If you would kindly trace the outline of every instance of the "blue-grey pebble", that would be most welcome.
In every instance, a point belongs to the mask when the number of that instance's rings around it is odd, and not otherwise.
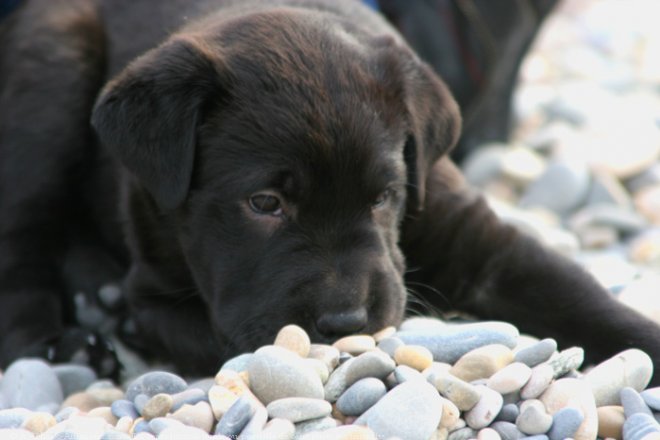
[[[477,436],[477,431],[473,430],[473,429],[468,427],[464,427],[453,431],[448,435],[447,440],[466,440],[478,437]]]
[[[133,419],[139,418],[139,413],[133,402],[123,399],[114,401],[111,405],[111,411],[113,415],[119,419],[127,416]]]
[[[349,386],[361,379],[368,377],[373,377],[383,379],[395,370],[396,365],[393,359],[385,353],[378,351],[372,351],[363,353],[356,357],[354,359],[348,367],[345,374],[346,385]]]
[[[338,359],[338,365],[340,365],[348,361],[354,357],[354,356],[349,353],[345,352],[341,352]]]
[[[54,404],[58,406],[63,402],[62,388],[56,374],[47,363],[39,359],[21,359],[14,362],[9,366],[0,382],[0,393],[9,407],[13,408],[20,407],[32,410],[36,410],[45,405]]]
[[[626,440],[640,440],[648,434],[660,432],[660,426],[656,420],[651,415],[644,413],[636,413],[626,418],[623,427],[623,438]]]
[[[311,420],[295,424],[295,431],[294,438],[296,439],[307,433],[312,432],[323,431],[329,429],[334,428],[338,426],[338,421],[330,417],[325,417],[317,419]]]
[[[150,430],[154,435],[158,435],[167,428],[172,427],[176,427],[184,424],[179,421],[172,418],[162,417],[157,417],[148,421]]]
[[[68,396],[76,392],[82,391],[97,380],[97,375],[89,366],[74,364],[60,364],[52,367],[60,382],[64,396]]]
[[[255,412],[247,424],[242,430],[240,435],[241,439],[249,440],[251,436],[256,436],[260,439],[259,435],[262,431],[268,421],[268,412],[264,406],[258,406]]]
[[[655,411],[660,411],[660,387],[656,387],[652,388],[648,388],[640,393],[646,404]]]
[[[551,338],[546,338],[536,343],[517,352],[514,357],[514,362],[520,362],[532,367],[548,360],[557,350],[557,341]]]
[[[57,423],[59,423],[63,421],[68,419],[71,415],[78,413],[79,411],[76,407],[67,407],[63,408],[55,414],[55,419]]]
[[[561,440],[572,437],[584,420],[584,415],[581,410],[573,407],[565,407],[556,412],[553,416],[553,422],[551,427],[547,434],[550,440]]]
[[[230,359],[224,363],[220,369],[220,371],[231,370],[238,372],[247,371],[248,366],[249,362],[253,355],[253,353],[244,353]]]
[[[205,394],[207,394],[211,387],[215,386],[215,379],[211,377],[212,378],[205,378],[197,380],[191,383],[187,388],[188,390],[193,389],[198,389],[202,390]]]
[[[131,436],[125,433],[118,431],[107,431],[101,436],[99,440],[131,440]]]
[[[323,399],[319,399],[296,397],[290,397],[276,400],[269,403],[266,408],[270,418],[282,418],[290,421],[296,423],[319,418],[329,416],[332,411],[332,405]]]
[[[546,362],[554,371],[554,378],[558,378],[566,375],[580,367],[584,361],[584,349],[580,347],[571,347],[561,351]]]
[[[638,413],[643,413],[651,416],[652,412],[641,395],[634,389],[630,387],[625,387],[620,392],[620,397],[621,403],[624,409],[624,413],[626,418]]]
[[[519,334],[516,327],[508,323],[492,321],[476,323],[444,326],[425,330],[398,331],[394,336],[402,340],[407,345],[422,345],[431,351],[434,361],[443,362],[453,364],[466,353],[479,347],[491,344],[501,344],[511,348],[515,348]]]
[[[152,431],[148,421],[143,419],[139,421],[134,425],[133,430],[134,434],[139,434],[137,433],[146,432],[152,434],[153,434],[153,431]]]
[[[519,407],[513,403],[507,403],[509,404],[504,404],[500,412],[495,419],[495,421],[503,421],[512,423],[516,423],[515,422],[520,413]]]
[[[517,427],[514,423],[503,421],[499,421],[491,424],[489,427],[495,430],[500,436],[502,440],[517,440],[521,439],[525,436]]]
[[[400,365],[395,368],[393,373],[398,384],[411,380],[417,380],[426,381],[425,377],[417,370],[406,365]]]
[[[380,438],[400,437],[409,440],[427,440],[436,429],[439,423],[442,412],[443,401],[435,387],[427,382],[419,381],[409,381],[395,387],[354,422],[359,425],[366,425]]]
[[[75,432],[69,431],[62,431],[58,433],[53,437],[52,436],[52,440],[81,440],[81,439]]]
[[[349,387],[339,398],[336,403],[337,409],[343,414],[349,416],[359,416],[371,407],[383,397],[387,392],[386,386],[381,380],[374,378],[366,378],[358,381]]]
[[[32,414],[31,411],[24,408],[12,408],[10,409],[0,410],[0,429],[5,429],[20,428],[25,419]]]
[[[116,386],[113,381],[112,381],[108,379],[103,379],[95,381],[86,388],[87,391],[93,390],[104,389],[111,389],[116,388]]]
[[[185,404],[194,405],[202,401],[208,401],[208,397],[206,393],[202,390],[198,388],[189,388],[181,392],[172,395],[173,400],[173,404],[170,412],[174,412],[180,408]]]
[[[139,394],[134,398],[133,402],[135,407],[139,414],[142,414],[144,406],[149,402],[150,398],[150,397],[145,394]]]
[[[538,434],[540,435],[535,435],[531,436],[523,437],[523,440],[549,440],[547,435],[543,434]]]
[[[256,410],[255,404],[253,402],[248,396],[242,396],[234,402],[220,420],[216,427],[215,434],[224,435],[231,438],[238,436],[251,419]]]
[[[401,346],[405,345],[403,341],[397,337],[393,336],[385,338],[378,343],[377,347],[381,350],[388,354],[390,357],[394,357],[394,351]]]
[[[126,391],[126,399],[133,401],[138,394],[144,394],[151,398],[160,393],[175,394],[184,390],[187,388],[187,383],[180,377],[172,373],[161,371],[155,371],[144,374],[133,381],[128,387]]]

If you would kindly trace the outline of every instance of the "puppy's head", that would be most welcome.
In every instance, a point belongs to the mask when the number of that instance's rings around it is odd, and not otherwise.
[[[412,215],[424,205],[425,178],[432,164],[454,144],[460,127],[456,105],[442,82],[394,36],[377,36],[352,28],[350,24],[298,11],[282,9],[205,27],[200,32],[180,34],[136,61],[104,89],[93,114],[93,123],[102,142],[113,151],[151,197],[160,214],[175,219],[178,236],[171,239],[180,245],[216,333],[242,351],[271,341],[274,333],[285,323],[299,323],[317,340],[332,339],[347,333],[374,331],[401,320],[407,300],[403,283],[404,259],[398,247],[399,227],[406,212]]]

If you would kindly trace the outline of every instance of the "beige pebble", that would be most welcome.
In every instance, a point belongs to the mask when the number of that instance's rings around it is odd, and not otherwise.
[[[104,419],[108,423],[115,426],[118,421],[117,417],[113,415],[111,408],[107,406],[103,406],[95,408],[88,412],[88,416],[95,417],[99,417]]]
[[[208,392],[209,404],[210,402],[215,419],[218,420],[222,417],[236,400],[238,400],[239,396],[223,386],[215,385],[210,388]]]
[[[478,431],[477,440],[501,440],[501,437],[498,432],[491,428],[485,428]]]
[[[302,357],[307,357],[309,353],[311,342],[309,337],[305,330],[298,326],[293,324],[283,327],[278,333],[273,344],[273,345],[280,346],[300,355]]]
[[[150,420],[157,417],[163,417],[169,412],[173,405],[173,399],[171,395],[164,393],[159,393],[152,397],[144,406],[142,410],[142,415],[146,420]]]
[[[317,373],[319,377],[324,385],[326,383],[329,377],[329,372],[327,367],[325,363],[318,359],[310,358],[306,358],[302,361],[306,364],[313,370]]]
[[[369,335],[353,335],[344,337],[336,341],[333,346],[341,352],[346,352],[355,355],[374,350],[376,346],[374,338]]]
[[[598,429],[598,417],[594,397],[588,384],[583,380],[571,378],[562,378],[553,382],[548,388],[539,398],[550,415],[554,415],[558,411],[564,407],[571,406],[581,410],[584,415],[584,420],[573,436],[574,440],[592,440],[596,438]]]
[[[328,369],[331,373],[337,366],[339,361],[339,350],[334,347],[330,345],[322,344],[311,344],[310,351],[308,355],[308,358],[318,359],[324,363]]]
[[[95,408],[105,405],[92,395],[88,392],[79,392],[71,395],[65,399],[60,408],[73,407],[77,408],[82,411],[87,412]]]
[[[100,406],[110,406],[115,400],[123,399],[125,394],[121,389],[115,388],[98,388],[94,389],[89,389],[85,391],[95,398],[100,402]]]
[[[209,403],[203,401],[197,403],[194,405],[185,404],[175,412],[168,416],[185,424],[186,425],[198,428],[208,433],[210,433],[215,422],[214,414]]]
[[[41,434],[57,424],[57,422],[53,415],[49,413],[41,412],[35,412],[26,419],[21,427],[31,432],[36,435]]]
[[[486,379],[513,361],[513,353],[511,349],[501,344],[491,344],[472,350],[461,357],[454,365],[450,371],[450,373],[459,378],[468,382],[480,379]]]
[[[456,424],[460,417],[460,411],[454,403],[448,399],[442,397],[442,414],[439,427],[448,428],[452,427]]]
[[[610,405],[616,405],[620,404],[619,394],[624,387],[631,387],[639,392],[645,389],[653,374],[653,363],[650,357],[644,352],[638,349],[627,349],[594,367],[582,378],[590,385],[598,407]]]
[[[450,364],[434,361],[431,365],[422,371],[423,376],[427,381],[432,374],[440,374],[440,375],[448,373],[452,366]]]
[[[433,362],[433,354],[425,347],[417,345],[404,345],[399,347],[395,350],[394,357],[395,362],[399,365],[405,365],[415,369],[420,372],[431,366]]]
[[[115,429],[120,432],[127,433],[129,433],[131,428],[133,424],[133,420],[132,418],[128,416],[124,416],[119,419],[115,425]]]
[[[518,391],[527,383],[531,376],[532,372],[530,367],[520,362],[515,362],[506,366],[492,375],[488,380],[487,386],[501,394],[507,394]]]
[[[448,429],[443,427],[438,429],[437,429],[429,440],[447,440],[449,433]]]
[[[378,343],[382,340],[391,336],[395,334],[397,330],[394,326],[388,326],[377,332],[373,334],[373,337],[376,343]]]
[[[215,384],[226,388],[235,394],[239,396],[247,392],[251,393],[249,387],[241,374],[237,372],[230,370],[222,370],[217,373],[214,379]]]
[[[474,386],[448,373],[444,374],[439,374],[433,375],[428,379],[442,395],[454,403],[460,410],[465,411],[472,409],[476,405],[480,398],[480,394]]]
[[[622,440],[622,430],[625,419],[624,411],[622,406],[603,406],[597,408],[598,420],[598,436],[603,438],[607,437],[619,440]]]

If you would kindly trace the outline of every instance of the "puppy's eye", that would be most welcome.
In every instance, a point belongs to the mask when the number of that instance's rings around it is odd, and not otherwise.
[[[251,196],[248,201],[250,208],[257,214],[280,216],[283,213],[282,208],[282,204],[279,198],[275,195],[271,193],[259,193]]]
[[[384,191],[374,200],[372,204],[372,208],[377,208],[381,207],[388,201],[392,194],[393,190],[389,188]]]

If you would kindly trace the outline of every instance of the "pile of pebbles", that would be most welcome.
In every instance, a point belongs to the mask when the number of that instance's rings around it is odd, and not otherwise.
[[[272,344],[226,361],[215,377],[188,381],[168,371],[151,371],[131,380],[123,387],[98,378],[88,367],[70,364],[51,366],[39,359],[21,359],[10,365],[0,380],[0,439],[76,440],[139,440],[252,439],[317,439],[486,440],[531,438],[537,440],[587,439],[606,438],[634,440],[660,439],[660,388],[645,389],[654,373],[650,357],[638,349],[629,349],[585,372],[580,372],[585,352],[577,346],[558,351],[555,340],[521,336],[515,327],[505,322],[449,323],[433,318],[410,318],[397,329],[389,327],[373,335],[351,335],[338,340],[332,345],[312,344],[305,330],[293,324],[282,328]]]

